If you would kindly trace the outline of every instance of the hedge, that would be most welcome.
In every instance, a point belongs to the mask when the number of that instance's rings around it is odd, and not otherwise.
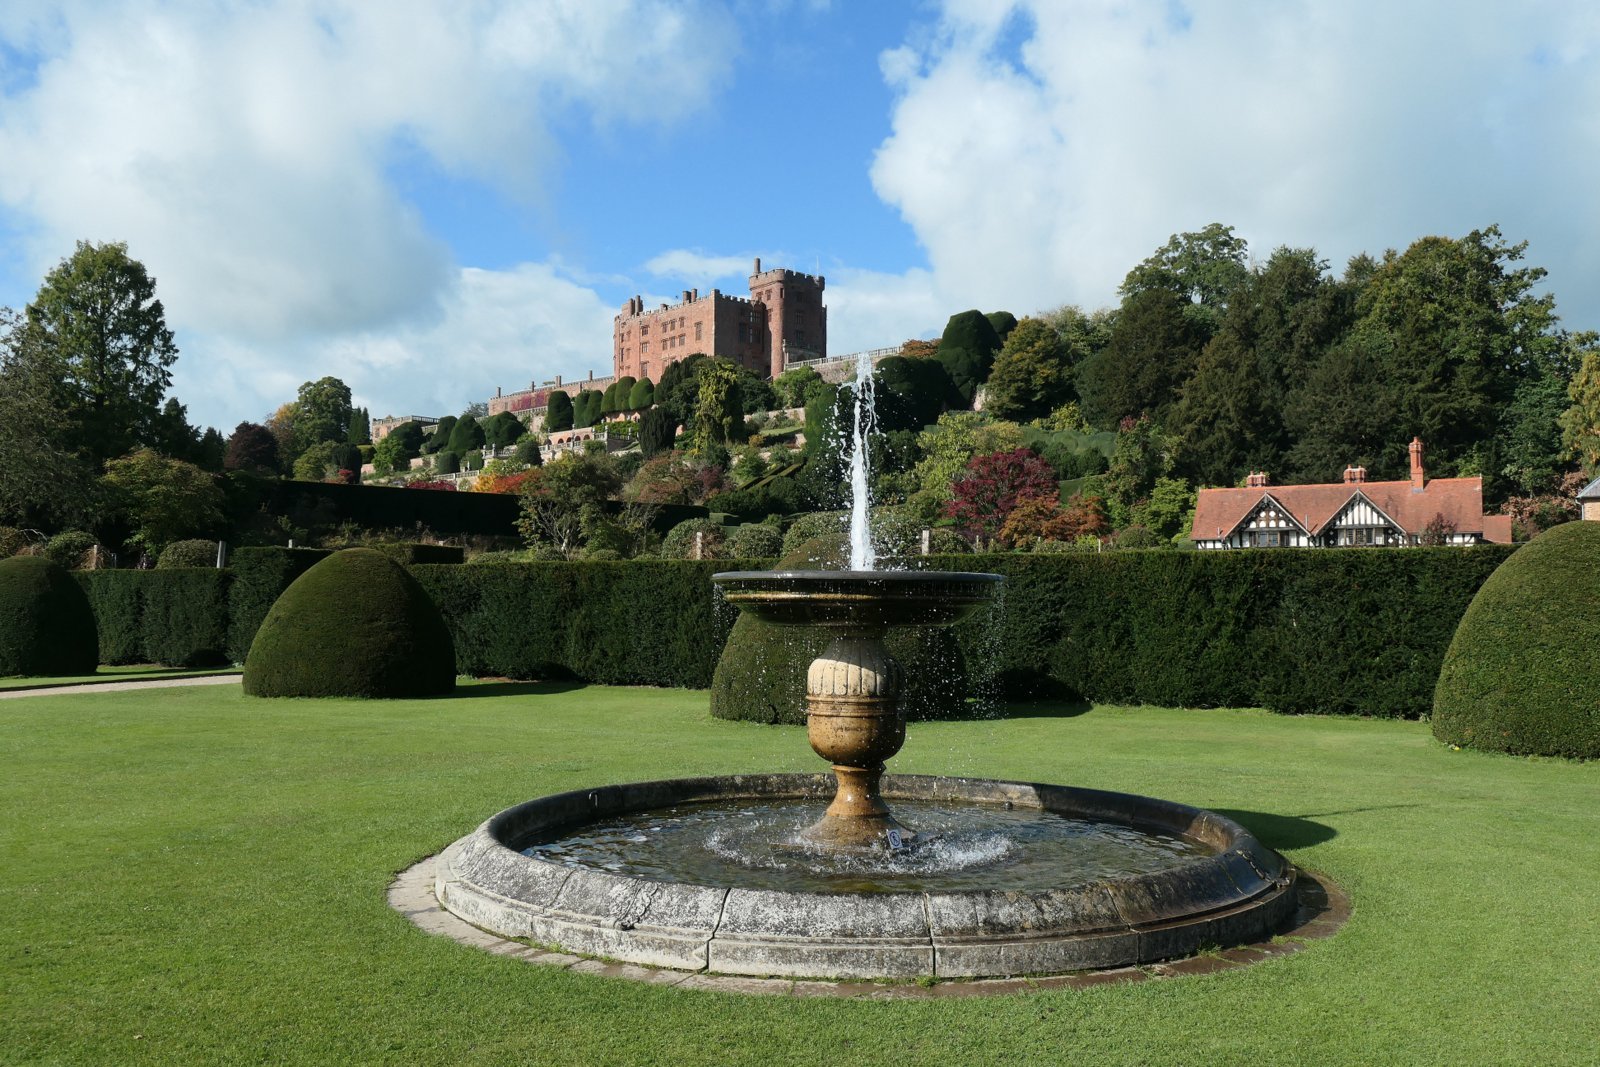
[[[229,663],[230,603],[231,572],[210,568],[173,568],[157,570],[105,570],[78,572],[76,576],[90,599],[99,631],[99,659],[102,664],[154,663],[191,668]]]
[[[230,571],[233,577],[229,600],[228,658],[235,663],[243,663],[259,627],[274,602],[291,583],[313,565],[331,554],[327,549],[268,547],[241,547],[233,552],[230,561]]]
[[[1077,555],[1002,554],[927,558],[928,567],[1003,573],[1009,578],[999,607],[954,628],[964,656],[993,658],[1001,693],[1012,698],[1049,693],[1093,700],[1180,706],[1264,706],[1278,711],[1416,718],[1428,713],[1445,648],[1475,591],[1512,548],[1484,546],[1472,548],[1207,552],[1134,551]],[[439,605],[454,634],[462,673],[522,677],[561,675],[602,683],[707,686],[732,622],[732,611],[716,605],[709,576],[719,570],[758,569],[771,561],[639,561],[513,564],[486,568],[418,567],[413,571]]]
[[[12,557],[0,561],[0,676],[55,676],[92,673],[96,666],[96,628],[90,603],[71,575],[56,563],[42,557]]]
[[[484,567],[416,566],[411,571],[443,613],[453,635],[459,672],[477,676],[570,677],[603,684],[671,686],[701,688],[708,686],[736,611],[715,601],[710,578],[718,570],[762,568],[768,561],[691,561],[639,560],[515,563]]]

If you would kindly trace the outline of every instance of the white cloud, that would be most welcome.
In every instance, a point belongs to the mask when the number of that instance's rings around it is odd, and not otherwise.
[[[1230,4],[1014,3],[950,0],[935,34],[883,54],[879,66],[899,98],[871,171],[875,190],[910,223],[928,254],[936,287],[956,306],[1007,307],[1019,314],[1069,301],[1095,305],[1110,302],[1124,273],[1173,234],[1217,221],[1234,225],[1262,256],[1279,244],[1314,245],[1339,268],[1348,255],[1404,244],[1429,232],[1455,235],[1498,221],[1510,239],[1530,239],[1529,259],[1552,268],[1551,284],[1574,325],[1600,325],[1600,253],[1589,238],[1600,219],[1589,176],[1600,154],[1600,9],[1576,2],[1522,6],[1493,3]]]
[[[466,268],[455,273],[441,293],[436,319],[346,334],[309,343],[294,352],[268,351],[225,336],[195,335],[177,365],[174,392],[194,404],[211,389],[227,393],[228,430],[241,419],[258,420],[294,396],[300,383],[331,374],[353,385],[356,405],[368,407],[375,417],[390,414],[448,415],[485,398],[497,387],[511,393],[558,374],[569,379],[611,372],[610,328],[613,311],[593,290],[574,282],[549,264],[525,263],[503,272]]]
[[[13,7],[0,20],[0,44],[24,55],[31,69],[0,77],[0,219],[25,236],[26,257],[40,276],[80,238],[123,241],[152,270],[184,351],[227,350],[239,374],[279,377],[302,353],[391,330],[396,344],[428,335],[459,313],[475,285],[392,182],[389,170],[399,157],[416,158],[448,175],[485,183],[516,201],[538,202],[543,174],[560,156],[551,125],[571,113],[597,126],[673,120],[702,106],[727,75],[726,61],[678,62],[690,43],[702,58],[731,54],[732,21],[724,12],[651,0],[492,0],[460,5],[411,0],[284,0],[246,5],[85,1]],[[184,368],[189,387],[212,393],[203,368]],[[449,345],[442,377],[468,369]],[[190,402],[202,411],[215,401],[209,395]]]
[[[742,281],[747,280],[755,257],[739,255],[714,255],[686,249],[673,249],[654,256],[644,265],[647,272],[658,277],[703,283],[732,278]]]

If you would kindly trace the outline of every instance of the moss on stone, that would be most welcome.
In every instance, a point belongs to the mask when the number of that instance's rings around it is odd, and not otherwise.
[[[1436,737],[1449,744],[1515,754],[1600,759],[1600,676],[1596,651],[1600,646],[1600,523],[1574,522],[1551,529],[1512,555],[1484,582],[1464,614],[1445,655],[1434,697],[1432,728]]]
[[[257,632],[246,660],[243,681],[244,692],[252,696],[409,698],[449,693],[454,687],[456,668],[452,638],[435,603],[403,567],[372,549],[348,549],[329,556],[298,577],[275,602]]]
[[[98,639],[95,619],[89,600],[79,584],[63,567],[41,556],[21,556],[0,560],[0,676],[41,677],[94,674],[98,658]]]

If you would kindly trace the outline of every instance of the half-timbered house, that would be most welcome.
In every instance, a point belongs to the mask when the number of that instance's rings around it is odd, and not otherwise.
[[[1415,438],[1410,446],[1411,476],[1407,481],[1368,482],[1363,467],[1348,466],[1340,483],[1272,486],[1265,472],[1252,472],[1244,488],[1200,489],[1191,536],[1200,549],[1295,547],[1374,547],[1424,544],[1468,544],[1511,541],[1511,517],[1483,515],[1481,477],[1426,479],[1421,440]]]

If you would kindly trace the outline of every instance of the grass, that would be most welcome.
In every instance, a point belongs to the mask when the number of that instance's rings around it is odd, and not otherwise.
[[[1417,723],[1276,717],[1262,712],[1099,707],[1074,715],[1028,706],[1008,721],[914,725],[897,770],[1055,781],[1148,793],[1226,811],[1301,864],[1329,873],[1352,894],[1355,914],[1343,931],[1290,957],[1220,975],[1000,998],[927,1002],[803,1001],[664,989],[531,967],[423,934],[385,906],[384,890],[394,874],[511,802],[586,784],[733,771],[815,769],[801,729],[712,721],[704,692],[510,685],[468,687],[450,699],[390,702],[249,700],[230,687],[44,697],[0,701],[0,1062],[103,1063],[1007,1063],[1596,1063],[1592,993],[1599,986],[1600,766],[1448,751]]]
[[[157,665],[129,665],[125,666],[101,666],[91,675],[39,677],[0,677],[0,690],[28,688],[50,688],[71,685],[205,676],[241,672],[242,668],[220,667],[191,669],[162,667]]]

